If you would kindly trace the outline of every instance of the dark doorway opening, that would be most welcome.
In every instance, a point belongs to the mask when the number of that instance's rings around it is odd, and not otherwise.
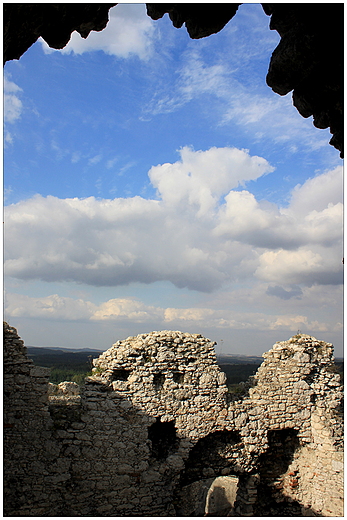
[[[243,446],[240,436],[238,432],[225,430],[211,433],[204,438],[199,440],[190,452],[189,457],[186,463],[185,468],[181,475],[180,484],[184,486],[198,480],[208,477],[215,477],[222,474],[222,471],[227,468],[231,468],[233,460],[233,452],[242,450]]]
[[[151,441],[152,445],[151,452],[152,457],[158,460],[162,460],[167,458],[170,454],[177,450],[179,443],[179,439],[176,434],[176,429],[174,425],[174,421],[166,422],[161,422],[160,417],[156,417],[156,422],[151,425],[148,429],[148,437]]]

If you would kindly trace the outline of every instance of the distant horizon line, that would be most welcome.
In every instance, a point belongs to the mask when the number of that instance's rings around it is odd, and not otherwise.
[[[27,349],[28,348],[44,348],[54,350],[77,351],[92,351],[103,352],[108,349],[103,350],[98,348],[82,347],[74,347],[52,346],[45,346],[29,345],[25,345]],[[219,357],[230,357],[230,356],[243,358],[241,357],[251,357],[249,358],[256,357],[263,357],[262,355],[250,354],[244,354],[222,353],[218,353],[218,355],[216,351],[216,356]]]
[[[82,347],[80,348],[76,347],[44,346],[26,345],[26,349],[33,348],[47,349],[54,350],[58,350],[70,352],[89,352],[87,351],[96,352],[104,352],[109,349],[102,350],[97,348]],[[239,358],[259,358],[264,359],[262,355],[250,354],[245,354],[221,353],[217,354],[216,352],[216,357],[217,359],[230,357]],[[344,360],[344,356],[334,356],[334,360]]]

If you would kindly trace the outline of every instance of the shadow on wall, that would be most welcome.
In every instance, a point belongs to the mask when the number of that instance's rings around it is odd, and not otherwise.
[[[300,444],[298,437],[298,433],[295,429],[289,428],[280,430],[272,430],[268,431],[268,441],[269,447],[266,452],[259,457],[259,480],[257,498],[254,508],[254,514],[257,516],[304,516],[321,516],[309,508],[303,508],[303,506],[283,493],[283,477],[286,472],[293,461],[295,451],[299,448]],[[289,484],[294,488],[298,486],[298,480],[295,474],[293,474]]]
[[[224,430],[213,432],[198,441],[191,450],[185,465],[185,469],[181,474],[180,480],[181,486],[185,486],[195,481],[207,478],[215,478],[220,475],[237,474],[241,469],[233,463],[244,448],[240,435],[237,431]]]
[[[176,498],[176,512],[177,516],[191,517],[214,516],[233,516],[234,510],[234,505],[238,489],[239,478],[235,476],[220,476],[216,478],[204,479],[196,481],[180,489],[180,503]]]
[[[212,484],[207,495],[205,512],[205,516],[226,516],[232,512],[236,497],[238,482],[238,477],[218,477]]]
[[[240,507],[241,516],[248,516],[242,498],[249,504],[254,503],[254,516],[303,516],[303,507],[283,495],[281,488],[281,477],[287,470],[299,445],[296,431],[292,429],[268,431],[269,448],[259,459],[259,477],[254,486],[253,477],[234,461],[239,461],[243,446],[238,431],[219,431],[211,433],[189,448],[185,437],[178,437],[174,421],[162,421],[162,417],[150,417],[119,392],[114,392],[111,385],[90,379],[85,388],[87,395],[79,401],[58,400],[51,399],[48,416],[39,417],[45,410],[44,402],[38,407],[38,394],[29,391],[22,385],[26,407],[21,406],[21,419],[13,419],[6,433],[5,496],[5,514],[9,516],[184,516],[234,516],[234,507]],[[11,393],[18,406],[19,390],[7,388],[7,405],[11,404]],[[34,457],[32,465],[23,454],[29,449]],[[49,485],[51,498],[45,504],[42,499]],[[46,392],[46,402],[48,407],[47,385],[42,380],[42,392]],[[307,508],[304,516],[319,516]],[[180,459],[184,469],[175,465]],[[20,370],[18,363],[14,369]]]
[[[225,516],[232,511],[237,493],[239,479],[237,475],[242,469],[235,462],[244,448],[239,432],[224,430],[211,433],[197,442],[190,451],[184,469],[181,473],[179,485],[176,490],[174,503],[178,516]]]
[[[199,336],[167,331],[138,336],[116,344],[97,359],[94,375],[87,378],[80,396],[48,396],[49,370],[35,366],[27,357],[25,347],[16,330],[5,323],[4,348],[4,495],[5,516],[321,516],[290,498],[302,499],[299,475],[296,471],[297,457],[301,454],[298,431],[293,428],[270,430],[261,429],[258,438],[259,450],[250,452],[241,422],[217,421],[220,413],[226,412],[224,379],[215,364],[211,341]],[[323,471],[321,481],[327,476],[323,493],[329,493],[328,487],[336,485],[338,498],[334,511],[342,511],[340,495],[340,478]],[[193,348],[201,358],[188,358],[184,374],[178,369],[177,355],[185,360]],[[327,371],[322,373],[329,391],[339,382]],[[324,360],[329,361],[332,347],[324,343]],[[311,353],[318,352],[311,339],[299,338],[307,343]],[[329,458],[338,468],[335,473],[342,473],[342,461]],[[249,422],[247,432],[256,431],[258,421]],[[275,346],[281,352],[293,343],[289,341]],[[304,354],[302,344],[297,345],[299,360]],[[267,430],[267,451],[259,456],[260,450],[264,450]],[[271,387],[273,374],[266,372]],[[332,395],[338,400],[340,394],[336,391]],[[301,403],[308,405],[309,395]],[[155,354],[158,366],[151,359]],[[167,348],[159,348],[162,341]]]
[[[215,432],[199,440],[190,451],[186,450],[186,460],[182,478],[179,482],[179,470],[169,467],[170,458],[182,453],[182,447],[188,439],[178,437],[174,421],[162,422],[161,417],[156,417],[154,422],[146,428],[142,428],[141,424],[152,422],[154,418],[149,418],[129,401],[121,401],[123,413],[120,407],[111,427],[110,414],[101,414],[103,398],[106,403],[112,391],[105,385],[94,382],[87,385],[100,396],[98,411],[93,408],[88,412],[97,414],[93,422],[92,432],[87,425],[82,428],[88,404],[66,399],[52,400],[49,408],[54,424],[55,435],[62,444],[62,451],[67,459],[71,459],[70,477],[63,485],[64,493],[76,495],[75,504],[71,507],[65,497],[56,514],[67,516],[81,514],[82,506],[77,497],[90,492],[93,482],[100,483],[105,475],[112,476],[112,490],[101,489],[92,495],[84,505],[85,514],[99,516],[104,505],[113,505],[106,516],[148,515],[151,510],[151,516],[224,516],[232,512],[238,489],[238,477],[234,475],[218,476],[220,472],[230,472],[230,461],[232,452],[243,446],[237,432],[223,431]],[[59,439],[60,434],[67,431],[71,433],[75,430],[79,433],[83,432],[86,444],[91,440],[94,456],[98,461],[97,465],[88,464],[87,450],[82,446],[77,452],[72,440]],[[125,448],[120,453],[118,443],[113,443],[114,435],[123,439],[127,436],[127,442],[134,447],[136,438],[138,460],[132,460]],[[107,458],[102,457],[96,446],[108,445]],[[141,462],[147,463],[147,469],[141,472],[135,465]],[[78,459],[86,457],[83,467],[84,473]],[[125,463],[127,473],[120,479],[117,473],[125,471]],[[123,502],[115,503],[115,495],[123,498]],[[133,504],[135,493],[139,501],[136,508]],[[202,477],[213,472],[215,476],[211,478]],[[113,399],[119,400],[122,396],[113,394]],[[168,505],[160,511],[161,503]],[[179,502],[172,499],[174,495],[179,498]],[[192,482],[187,485],[182,485],[188,480]],[[117,429],[119,421],[123,427]],[[176,502],[175,510],[171,505]],[[143,435],[139,435],[139,426]],[[100,431],[102,422],[104,430]]]
[[[4,437],[4,502],[5,516],[177,516],[173,504],[174,491],[179,485],[180,474],[194,442],[178,429],[174,416],[168,414],[159,393],[165,391],[167,396],[183,394],[179,386],[182,378],[189,388],[194,384],[185,381],[198,373],[197,366],[188,363],[185,375],[176,370],[176,358],[172,354],[175,336],[167,338],[172,348],[165,351],[173,360],[164,375],[153,368],[153,361],[140,360],[138,370],[142,377],[128,366],[129,346],[125,341],[124,362],[114,364],[112,355],[104,367],[97,367],[95,375],[87,378],[79,396],[49,396],[49,369],[38,368],[27,357],[26,347],[15,329],[5,324],[4,337],[4,423],[6,427]],[[181,337],[180,349],[190,351],[192,340],[206,365],[211,365],[212,343],[197,335],[193,337]],[[173,405],[182,407],[186,402],[171,398]],[[153,341],[146,350],[157,348]],[[128,390],[132,380],[134,384],[133,392]],[[204,372],[200,377],[207,384]],[[151,412],[145,411],[148,402]],[[189,416],[197,413],[194,407]],[[220,375],[216,367],[216,379]],[[117,352],[123,350],[120,344]]]
[[[170,462],[170,457],[176,458],[186,439],[178,437],[174,421],[162,422],[160,417],[150,417],[117,392],[113,392],[111,387],[98,381],[90,381],[85,388],[89,397],[84,397],[79,403],[52,399],[49,409],[54,424],[53,434],[60,448],[59,460],[66,459],[66,466],[70,463],[67,481],[58,484],[62,499],[53,505],[55,516],[172,516],[176,516],[172,504],[173,489],[177,483],[179,472]],[[66,432],[73,437],[66,439]],[[110,401],[114,403],[111,408]]]

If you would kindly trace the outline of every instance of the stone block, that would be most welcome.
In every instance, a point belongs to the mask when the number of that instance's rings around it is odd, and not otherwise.
[[[159,472],[153,470],[149,470],[144,472],[143,472],[141,476],[141,482],[146,483],[151,483],[159,481],[161,478],[161,476]]]
[[[48,368],[33,366],[34,367],[30,368],[30,376],[36,378],[43,378],[43,383],[45,379],[49,377],[50,373],[50,369]],[[47,384],[48,386],[48,381]]]
[[[331,463],[333,471],[338,472],[343,472],[344,468],[344,465],[342,461],[332,459]]]

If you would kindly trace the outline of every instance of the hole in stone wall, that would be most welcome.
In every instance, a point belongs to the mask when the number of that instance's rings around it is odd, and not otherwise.
[[[112,376],[111,380],[114,381],[126,381],[130,375],[131,373],[131,371],[130,370],[120,369],[116,369],[112,371]]]
[[[317,377],[319,371],[318,368],[318,367],[313,366],[315,367],[312,367],[310,372],[304,379],[304,381],[308,383],[310,385],[315,382],[315,380]]]
[[[155,373],[153,379],[153,384],[156,390],[159,390],[163,385],[165,381],[165,375],[160,373]]]
[[[282,453],[285,457],[287,463],[292,457],[293,451],[299,444],[297,436],[297,431],[291,428],[286,429],[274,430],[268,430],[268,442],[270,450],[272,447],[281,448]]]
[[[211,433],[204,438],[199,440],[190,452],[189,456],[184,469],[181,475],[180,481],[180,485],[184,486],[198,480],[215,477],[222,474],[222,470],[231,469],[233,461],[233,453],[237,452],[243,448],[240,436],[238,432],[225,430]]]
[[[158,417],[155,422],[148,429],[148,437],[151,441],[152,445],[151,454],[155,459],[159,460],[166,459],[170,453],[174,451],[178,448],[179,440],[176,434],[176,429],[174,425],[174,421],[166,422],[161,422],[160,418]]]
[[[188,363],[192,363],[196,362],[196,358],[191,357],[189,358],[188,359]]]
[[[179,384],[183,384],[184,382],[184,373],[178,372],[173,372],[173,378],[174,382],[178,383]]]

